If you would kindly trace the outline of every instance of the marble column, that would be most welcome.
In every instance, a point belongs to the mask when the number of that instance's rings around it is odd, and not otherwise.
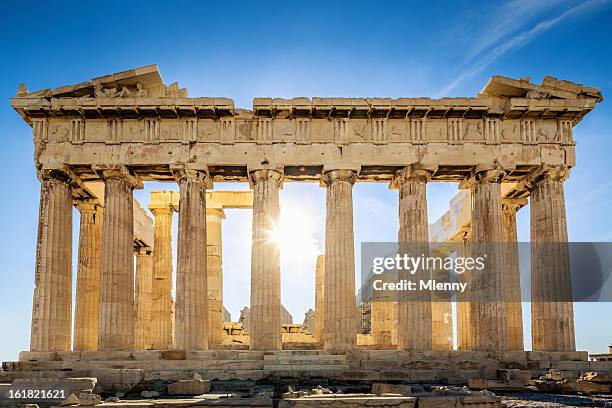
[[[279,189],[282,177],[280,172],[273,170],[257,170],[249,173],[254,192],[253,207],[252,241],[251,278],[250,339],[250,350],[282,350],[281,325],[280,260],[279,245],[272,233],[278,224],[280,212],[279,203]]]
[[[325,307],[324,294],[325,272],[325,255],[318,255],[316,262],[315,287],[315,337],[318,343],[322,343],[322,334],[324,330],[324,317]]]
[[[480,273],[472,274],[471,285],[471,295],[473,299],[470,311],[473,347],[476,350],[498,351],[508,349],[507,316],[506,312],[503,279],[503,249],[501,245],[504,241],[501,196],[501,181],[505,174],[502,170],[495,168],[477,170],[473,179],[472,196],[472,232],[474,245],[472,250],[479,252],[471,255],[476,257],[487,255],[486,268]]]
[[[458,350],[473,350],[472,337],[472,321],[470,317],[471,302],[469,293],[457,292],[457,340]],[[471,229],[462,232],[461,241],[457,243],[457,256],[466,258],[471,256]],[[457,282],[464,283],[469,283],[471,277],[469,272],[465,271],[466,272],[457,275]]]
[[[78,260],[74,327],[73,350],[78,351],[95,351],[98,347],[98,331],[100,303],[101,244],[102,240],[103,208],[96,200],[82,200],[77,202],[77,206],[80,212],[80,230],[78,252]]]
[[[524,351],[522,311],[519,258],[519,250],[517,240],[517,234],[516,213],[523,206],[527,204],[526,199],[502,199],[504,250],[504,286],[506,289],[505,297],[507,302],[506,307],[508,327],[508,349],[514,351]]]
[[[443,291],[437,291],[432,294],[432,309],[431,313],[432,327],[432,350],[453,350],[453,344],[452,309],[451,292]],[[449,283],[451,280],[451,271],[434,269],[432,272],[432,277],[436,282],[443,283]],[[437,256],[443,259],[451,255],[447,253],[437,253],[431,255]]]
[[[566,215],[563,183],[570,173],[568,168],[550,168],[542,172],[531,189],[531,259],[532,275],[531,279],[532,301],[531,305],[532,323],[532,348],[537,351],[575,351],[575,341],[570,265],[569,260]]]
[[[223,209],[219,208],[207,208],[206,215],[206,224],[207,240],[206,244],[207,252],[208,298],[208,332],[209,346],[218,345],[222,343],[223,339],[223,286],[222,263],[222,221],[225,217]]]
[[[41,182],[38,234],[36,252],[35,286],[33,300],[30,351],[69,351],[71,346],[72,264],[72,206],[73,202],[69,175],[59,170],[44,171],[39,174]]]
[[[180,187],[177,276],[175,333],[176,341],[176,348],[180,350],[208,350],[208,302],[207,271],[206,232],[206,190],[209,180],[206,172],[197,170],[184,170],[175,173]]]
[[[371,334],[375,345],[385,348],[393,345],[393,340],[396,323],[395,321],[396,315],[395,311],[397,304],[391,300],[385,300],[372,300],[371,305]]]
[[[133,188],[142,188],[142,182],[133,176],[124,168],[104,168],[99,171],[105,183],[105,198],[103,224],[101,264],[99,333],[98,349],[102,351],[131,350],[134,344],[134,265],[133,242]]]
[[[325,272],[324,295],[325,303],[323,340],[325,350],[342,350],[353,349],[356,344],[357,331],[355,281],[354,239],[353,220],[352,188],[356,178],[356,172],[352,170],[332,170],[324,174],[323,181],[327,187],[326,196],[325,264]]]
[[[145,350],[151,348],[151,335],[150,328],[152,309],[153,258],[151,247],[140,247],[135,250],[136,258],[136,274],[135,313],[135,331],[134,350]]]
[[[428,252],[428,223],[426,193],[426,185],[432,173],[417,166],[409,166],[397,172],[391,184],[399,190],[399,224],[398,239],[400,253],[413,252],[420,254]],[[398,296],[398,350],[432,350],[432,309],[430,293],[425,291],[414,292],[402,291]],[[409,277],[400,273],[398,278],[416,281],[420,279],[428,279],[427,272],[423,270]]]
[[[173,343],[173,309],[172,288],[173,284],[172,277],[172,220],[174,211],[170,203],[163,203],[158,206],[149,206],[155,218],[154,235],[153,270],[151,332],[151,340],[153,349],[173,349]]]

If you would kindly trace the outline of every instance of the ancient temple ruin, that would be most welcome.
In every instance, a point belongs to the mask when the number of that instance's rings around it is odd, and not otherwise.
[[[480,367],[510,361],[538,361],[574,363],[578,370],[588,370],[585,352],[576,352],[572,302],[552,306],[544,302],[531,308],[533,352],[524,352],[519,311],[486,304],[461,310],[460,351],[439,336],[446,329],[434,304],[409,307],[406,302],[371,306],[373,340],[358,340],[355,276],[352,187],[358,182],[379,182],[398,190],[398,242],[428,242],[436,230],[428,226],[426,195],[428,182],[458,182],[469,198],[469,235],[457,227],[442,240],[468,239],[477,242],[516,242],[515,214],[528,200],[531,205],[531,241],[536,242],[567,242],[563,185],[576,161],[573,128],[603,99],[598,89],[546,76],[541,84],[498,76],[492,77],[477,96],[461,98],[254,98],[252,110],[237,109],[230,98],[191,97],[177,84],[165,85],[154,65],[92,79],[81,84],[30,92],[23,85],[10,103],[33,130],[36,167],[41,184],[40,211],[30,349],[22,354],[14,369],[38,362],[57,363],[48,369],[98,369],[104,361],[148,371],[151,379],[165,371],[197,369],[210,378],[266,378],[279,373],[306,376],[299,353],[292,354],[293,347],[313,350],[307,369],[324,368],[327,376],[390,379],[438,380],[457,384],[479,374]],[[279,190],[284,182],[317,182],[326,193],[325,256],[318,259],[313,341],[307,346],[282,339],[279,248],[267,242],[265,231],[279,221]],[[220,225],[224,207],[253,208],[249,346],[224,344]],[[139,211],[134,210],[133,190],[143,188],[143,181],[176,181],[180,192],[157,192],[150,204],[156,227],[145,237],[138,237]],[[74,340],[72,330],[72,206],[81,212]],[[172,300],[170,225],[172,211],[179,212],[176,300]],[[532,273],[543,284],[570,279],[568,262],[558,262],[553,272],[534,265]],[[228,195],[212,190],[212,182],[249,182],[252,191]],[[424,362],[417,368],[397,364],[403,360]],[[285,360],[293,360],[296,365],[282,367]],[[468,362],[458,369],[457,361]]]

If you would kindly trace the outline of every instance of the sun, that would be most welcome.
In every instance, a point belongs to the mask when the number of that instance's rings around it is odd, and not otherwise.
[[[314,220],[311,215],[297,208],[290,206],[284,206],[281,210],[279,223],[273,229],[271,233],[271,237],[279,246],[281,257],[291,257],[291,259],[306,259],[315,257],[320,253],[319,243],[314,237]]]

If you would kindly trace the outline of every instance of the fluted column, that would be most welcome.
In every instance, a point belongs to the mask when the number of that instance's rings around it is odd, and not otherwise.
[[[502,201],[504,246],[504,264],[505,268],[503,276],[505,280],[504,285],[506,289],[505,297],[507,302],[506,307],[508,327],[508,349],[515,351],[524,350],[521,292],[519,260],[519,253],[517,239],[517,234],[516,213],[522,206],[526,205],[526,199],[505,199]]]
[[[355,270],[352,190],[356,177],[356,172],[352,170],[333,170],[324,174],[323,181],[327,187],[326,196],[325,264],[325,273],[324,294],[325,304],[323,340],[325,349],[332,350],[345,350],[354,348],[356,344],[357,329],[355,287]]]
[[[135,331],[134,350],[145,350],[151,348],[151,336],[150,327],[151,321],[153,270],[153,261],[152,248],[148,247],[140,247],[136,249],[136,274],[135,313]]]
[[[399,229],[398,233],[399,251],[403,253],[408,250],[411,252],[416,251],[420,255],[428,251],[428,223],[426,193],[426,185],[432,173],[428,170],[422,169],[417,166],[408,166],[397,173],[391,185],[399,190]],[[398,294],[398,350],[432,350],[432,309],[430,292],[422,291],[413,292],[403,291]],[[404,276],[407,271],[401,270],[398,279],[408,279],[417,282],[421,279],[428,279],[425,270],[418,271],[416,275]]]
[[[453,344],[452,311],[451,295],[450,291],[437,291],[431,294],[432,302],[432,309],[431,313],[432,317],[432,350],[453,350]],[[432,277],[436,282],[447,283],[451,282],[451,273],[447,270],[434,269],[432,272]],[[450,254],[436,251],[436,255],[442,259],[450,256]]]
[[[133,242],[133,188],[142,188],[142,183],[128,172],[126,168],[107,168],[99,170],[104,180],[105,186],[105,198],[102,241],[100,295],[99,338],[98,349],[103,351],[120,350],[129,350],[133,348],[134,320],[134,265]]]
[[[505,303],[503,273],[503,253],[501,244],[504,240],[501,198],[501,181],[504,176],[504,171],[494,168],[490,168],[476,171],[473,181],[472,204],[472,230],[474,245],[473,249],[480,253],[472,256],[482,256],[487,253],[486,268],[480,273],[472,274],[471,287],[474,300],[471,304],[470,317],[472,321],[472,337],[474,350],[508,350],[507,317]]]
[[[278,350],[282,349],[281,338],[280,259],[279,244],[271,234],[279,223],[279,188],[281,181],[281,173],[274,170],[256,170],[249,174],[254,192],[253,207],[252,238],[251,283],[250,334],[250,350]]]
[[[173,336],[173,326],[172,271],[173,267],[172,260],[172,221],[174,209],[170,200],[165,196],[165,192],[159,192],[160,200],[151,200],[149,207],[155,218],[154,231],[153,270],[152,297],[151,334],[152,348],[157,349],[172,349],[174,345]]]
[[[223,286],[222,263],[222,221],[225,217],[223,209],[219,208],[207,208],[206,212],[207,252],[208,298],[208,332],[209,346],[218,345],[222,343],[223,337]]]
[[[78,351],[97,351],[100,302],[101,245],[102,239],[103,207],[95,200],[84,200],[76,203],[80,213],[80,230],[79,241],[75,312],[73,350]]]
[[[470,294],[458,291],[457,296],[457,338],[458,350],[473,350],[472,331],[472,320],[470,316],[471,303]],[[471,257],[471,228],[462,233],[461,241],[457,242],[458,250],[457,256],[465,258]],[[457,282],[469,284],[471,277],[470,272],[466,271],[457,275]]]
[[[208,350],[208,298],[207,275],[206,230],[206,188],[209,181],[206,172],[202,171],[185,169],[175,173],[180,187],[177,276],[175,333],[176,341],[176,348],[182,350]]]
[[[395,321],[396,312],[395,314],[396,303],[389,300],[373,300],[371,303],[371,333],[374,343],[379,346],[391,346],[393,343],[393,336],[396,324]]]
[[[69,351],[71,342],[72,263],[72,194],[70,184],[70,176],[66,173],[58,170],[42,171],[39,175],[41,182],[38,234],[36,252],[35,286],[33,300],[30,351]]]
[[[531,284],[532,296],[532,350],[543,351],[575,351],[575,341],[571,280],[568,248],[567,244],[568,240],[563,182],[569,176],[569,168],[557,168],[545,169],[535,182],[531,191],[531,239],[532,245],[531,254],[532,280]]]
[[[324,295],[325,273],[325,255],[318,255],[316,262],[315,287],[315,337],[318,343],[322,343],[322,334],[324,330],[324,320],[325,304]]]

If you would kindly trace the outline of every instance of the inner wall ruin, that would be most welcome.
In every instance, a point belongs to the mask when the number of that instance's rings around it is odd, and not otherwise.
[[[21,86],[11,105],[33,129],[34,161],[42,185],[30,349],[12,367],[15,371],[31,369],[44,361],[48,370],[96,370],[111,360],[117,366],[146,369],[150,378],[170,376],[169,371],[197,369],[210,378],[261,378],[273,375],[287,358],[305,370],[327,369],[327,376],[390,379],[436,380],[460,384],[488,365],[520,360],[536,372],[563,363],[584,371],[592,368],[585,352],[576,352],[572,302],[553,306],[542,302],[531,307],[533,352],[523,352],[521,304],[463,302],[458,315],[459,350],[452,350],[448,326],[442,318],[447,309],[440,301],[412,307],[409,302],[371,304],[371,336],[359,334],[356,304],[352,188],[357,182],[382,182],[399,191],[398,242],[463,239],[478,242],[516,242],[516,211],[531,200],[531,241],[536,242],[567,242],[563,184],[576,162],[573,128],[603,99],[598,89],[546,76],[541,84],[498,76],[491,78],[476,98],[254,98],[252,110],[238,109],[230,98],[188,97],[186,88],[164,84],[155,64],[97,78],[80,84],[32,92]],[[279,218],[279,189],[288,182],[317,182],[326,192],[325,256],[318,258],[314,333],[304,333],[281,322],[279,246],[266,243],[265,231]],[[240,327],[223,322],[221,254],[221,222],[224,207],[252,208],[253,222],[248,342],[224,341],[224,337],[245,338]],[[457,182],[468,195],[469,232],[460,225],[446,232],[427,224],[426,188],[430,182]],[[150,204],[156,226],[143,238],[136,239],[140,217],[131,193],[146,181],[176,182],[180,192],[156,192]],[[72,337],[72,206],[81,211],[74,341]],[[171,297],[172,257],[169,234],[173,211],[179,212],[176,302]],[[217,201],[212,182],[249,182],[253,191]],[[569,281],[568,259],[560,259],[553,271],[532,268],[538,282]],[[510,268],[505,279],[495,279],[494,293],[500,293],[519,276]],[[419,369],[394,366],[401,358],[424,363]],[[298,349],[313,349],[311,359],[300,360]],[[457,369],[457,362],[466,360],[466,368]]]

